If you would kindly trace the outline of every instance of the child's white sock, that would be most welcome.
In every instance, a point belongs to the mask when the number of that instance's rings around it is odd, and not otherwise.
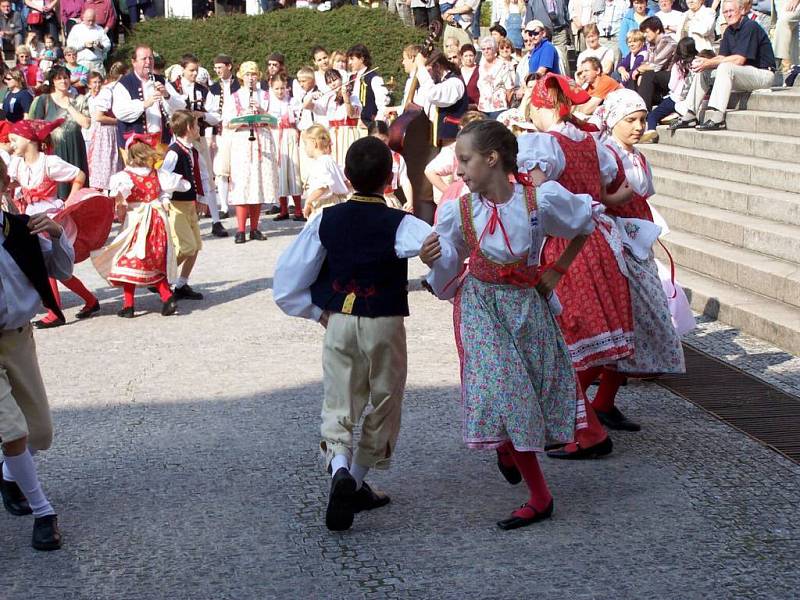
[[[188,279],[180,276],[176,279],[175,284],[175,288],[179,288],[187,284],[188,283]]]
[[[350,468],[350,472],[352,476],[356,482],[356,488],[357,490],[361,488],[365,477],[369,470],[369,467],[366,467],[354,462]]]
[[[7,481],[11,482],[15,481],[9,470],[6,462],[3,462],[2,471],[2,478]]]
[[[338,470],[343,467],[348,469],[348,459],[347,455],[343,454],[338,454],[333,457],[331,464],[331,469],[332,475],[335,475]]]
[[[4,456],[4,467],[7,466],[11,475],[26,498],[36,518],[55,514],[54,510],[47,499],[40,484],[34,462],[30,453],[27,449],[23,454],[16,456]]]

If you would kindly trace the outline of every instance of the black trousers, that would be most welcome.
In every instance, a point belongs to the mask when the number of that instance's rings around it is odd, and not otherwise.
[[[663,70],[661,71],[648,71],[642,74],[638,84],[637,91],[644,101],[649,112],[653,106],[658,104],[664,95],[668,95],[669,91],[670,70]]]
[[[439,5],[438,6],[438,1],[433,7],[429,8],[414,7],[412,10],[414,23],[416,27],[427,29],[432,21],[441,20]]]

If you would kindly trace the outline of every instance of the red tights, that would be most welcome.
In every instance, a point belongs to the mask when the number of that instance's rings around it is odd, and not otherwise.
[[[99,302],[96,296],[89,290],[85,286],[77,277],[73,276],[65,280],[61,280],[61,284],[81,298],[84,302],[84,308],[90,308]],[[61,299],[57,280],[53,278],[49,278],[50,286],[57,304],[61,308]],[[48,314],[42,320],[48,323],[55,321],[58,317],[53,312],[48,310]]]
[[[289,214],[288,203],[288,197],[283,196],[279,198],[280,208],[280,215],[285,216]],[[294,216],[303,216],[302,210],[300,196],[292,196],[294,203]]]
[[[122,285],[123,291],[123,308],[132,308],[134,305],[134,298],[136,286],[130,283],[125,283]],[[157,289],[162,302],[166,302],[171,297],[172,293],[166,278],[162,278],[155,286]]]
[[[243,233],[246,231],[246,223],[249,216],[250,222],[250,231],[256,231],[258,227],[262,204],[250,204],[248,205],[236,205],[235,209],[237,221],[237,231]]]
[[[625,376],[614,369],[606,367],[594,367],[578,374],[579,380],[585,393],[589,386],[599,375],[600,379],[600,383],[594,399],[591,404],[594,410],[602,412],[610,412],[614,407],[615,398],[621,385],[625,380]]]
[[[545,510],[553,499],[546,482],[535,452],[524,452],[514,449],[509,441],[501,447],[509,450],[517,467],[523,478],[530,492],[530,498],[527,504],[537,512],[541,512]],[[517,512],[524,511],[530,511],[530,508],[523,507],[514,513],[517,516],[526,516],[525,514],[517,515]]]
[[[576,441],[578,445],[584,448],[588,448],[597,444],[606,439],[607,433],[598,418],[595,412],[597,408],[594,404],[589,402],[587,392],[588,388],[591,384],[606,369],[598,366],[577,373],[579,384],[587,398],[586,405],[586,409],[588,428],[576,431]]]

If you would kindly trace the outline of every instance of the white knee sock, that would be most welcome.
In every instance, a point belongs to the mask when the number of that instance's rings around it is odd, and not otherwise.
[[[228,212],[229,181],[227,177],[221,176],[217,176],[215,180],[217,191],[217,196],[221,210]]]
[[[331,463],[331,467],[332,475],[335,475],[338,470],[343,467],[348,469],[348,459],[347,455],[343,454],[338,454],[333,457]]]
[[[2,473],[2,478],[7,481],[11,482],[15,481],[9,470],[6,462],[3,462]]]
[[[356,488],[357,490],[361,488],[365,477],[369,470],[369,467],[366,467],[354,462],[350,468],[350,472],[356,482]]]
[[[216,223],[220,221],[219,208],[217,204],[217,200],[216,195],[212,190],[208,195],[203,198],[207,203],[211,217],[212,223]]]
[[[183,286],[187,284],[188,283],[188,279],[183,277],[178,277],[175,281],[175,288],[178,288]]]
[[[47,499],[40,484],[34,462],[30,453],[27,449],[23,454],[16,456],[4,456],[4,466],[7,466],[10,473],[27,500],[33,512],[34,517],[41,517],[55,514],[54,510]]]

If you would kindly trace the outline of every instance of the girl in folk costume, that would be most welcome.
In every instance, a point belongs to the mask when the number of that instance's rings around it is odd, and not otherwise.
[[[621,240],[610,218],[597,215],[597,226],[569,271],[560,281],[557,290],[563,305],[563,311],[558,320],[584,392],[592,382],[592,367],[610,364],[632,355],[634,348],[633,321]],[[536,182],[557,181],[571,192],[590,194],[594,202],[609,204],[626,201],[630,196],[630,188],[623,184],[611,195],[605,189],[617,176],[617,163],[612,153],[593,136],[575,126],[571,120],[571,106],[588,101],[589,95],[564,76],[549,74],[536,82],[531,95],[531,103],[535,109],[529,115],[540,133],[522,134],[519,139],[519,164]],[[589,427],[578,434],[574,445],[549,453],[554,458],[593,458],[611,453],[613,444],[590,407],[587,413]],[[543,247],[543,262],[553,262],[564,250],[570,241],[554,236]],[[602,381],[600,394],[605,393]]]
[[[8,132],[14,155],[9,162],[8,175],[19,187],[14,201],[19,212],[29,215],[45,213],[62,225],[73,245],[76,264],[88,258],[90,252],[102,246],[109,234],[113,219],[113,203],[108,197],[90,190],[81,190],[85,182],[85,174],[79,169],[54,155],[46,154],[40,150],[48,140],[50,132],[64,123],[63,119],[49,122],[38,120],[25,120],[15,123]],[[77,277],[73,276],[60,282],[85,301],[82,308],[76,315],[77,319],[92,317],[100,308],[99,301]],[[65,319],[49,309],[47,316],[35,323],[37,328],[51,328],[65,324]],[[57,186],[58,182],[71,183],[71,194],[66,203],[57,197]],[[61,302],[56,280],[51,278],[51,289],[60,308]]]
[[[393,161],[392,180],[386,187],[384,192],[384,196],[386,203],[389,207],[404,210],[409,213],[413,213],[413,188],[408,177],[406,164],[404,159],[399,153],[392,150],[391,153]],[[369,136],[376,137],[388,145],[389,139],[389,127],[385,121],[376,120],[371,122],[368,128]],[[402,189],[406,201],[403,205],[395,195],[396,189]]]
[[[343,202],[351,191],[350,186],[341,167],[333,158],[331,151],[331,138],[326,128],[318,124],[314,124],[303,133],[303,140],[306,153],[310,158],[309,175],[303,211],[304,216],[308,218],[326,206]]]
[[[344,86],[341,73],[335,69],[329,69],[325,74],[325,80],[331,91],[318,100],[319,106],[325,112],[332,141],[332,153],[335,160],[340,166],[344,165],[347,151],[352,143],[361,136],[358,128],[361,109],[361,104],[357,96],[353,92],[352,82]]]
[[[512,460],[515,473],[526,481],[531,498],[509,518],[498,523],[503,530],[521,527],[552,516],[553,502],[535,453],[575,440],[576,429],[586,428],[583,396],[566,345],[553,315],[559,308],[553,290],[594,228],[591,197],[586,194],[574,195],[555,182],[546,182],[535,189],[528,180],[520,184],[509,179],[517,170],[517,140],[500,122],[488,120],[468,124],[457,137],[458,174],[472,192],[441,206],[435,231],[423,244],[419,257],[433,269],[426,281],[440,299],[454,298],[454,326],[461,363],[462,399],[464,410],[464,438],[468,448],[497,449]],[[539,263],[540,250],[545,234],[574,240],[550,263]]]
[[[629,203],[607,206],[606,214],[614,218],[624,246],[623,256],[628,273],[628,282],[633,313],[635,354],[619,361],[614,368],[607,366],[590,368],[592,378],[600,376],[602,385],[592,404],[601,421],[609,428],[632,431],[639,431],[639,425],[627,419],[614,404],[615,395],[626,374],[639,375],[650,375],[666,373],[683,373],[685,369],[683,353],[679,335],[675,328],[653,254],[652,248],[662,229],[653,222],[653,214],[647,200],[654,192],[651,170],[644,157],[633,145],[638,142],[646,128],[647,109],[642,98],[633,90],[621,89],[609,95],[605,103],[605,124],[610,133],[606,143],[618,160],[619,168],[618,182],[625,178],[634,192]]]
[[[296,125],[296,116],[289,97],[288,78],[284,72],[279,72],[269,77],[270,89],[268,103],[268,113],[277,118],[278,124],[270,128],[276,145],[278,157],[278,192],[280,207],[280,213],[274,218],[275,222],[289,219],[288,200],[289,195],[293,198],[294,206],[294,221],[305,221],[302,211],[301,200],[302,190],[300,176],[299,135]]]
[[[229,122],[235,117],[254,114],[264,114],[268,112],[269,104],[268,92],[257,88],[261,73],[256,62],[246,61],[240,66],[237,75],[243,86],[225,100],[222,112],[223,126],[234,132],[231,142],[230,162],[232,166],[230,178],[229,204],[235,206],[237,222],[236,244],[246,243],[245,231],[248,218],[250,223],[250,240],[265,240],[266,236],[259,231],[258,226],[262,205],[274,202],[278,189],[277,154],[274,140],[267,124],[240,125]]]
[[[134,296],[136,287],[156,287],[162,302],[162,315],[167,316],[175,313],[177,304],[169,285],[177,277],[177,264],[169,226],[168,214],[162,202],[168,199],[173,190],[187,191],[189,184],[178,175],[162,170],[158,171],[153,167],[160,158],[155,149],[160,140],[159,134],[134,134],[126,142],[128,164],[125,169],[115,174],[110,180],[110,195],[116,199],[116,210],[119,220],[124,223],[122,230],[114,240],[101,251],[92,255],[92,260],[99,273],[112,285],[123,288],[123,308],[116,314],[124,318],[134,318]]]
[[[124,63],[118,62],[111,66],[108,77],[104,86],[101,74],[94,72],[90,75],[89,82],[90,94],[87,101],[92,124],[87,134],[87,160],[89,167],[89,186],[101,190],[109,190],[111,176],[122,168],[122,163],[117,148],[117,121],[112,111],[113,97],[113,88],[119,78],[126,72],[127,68]]]

